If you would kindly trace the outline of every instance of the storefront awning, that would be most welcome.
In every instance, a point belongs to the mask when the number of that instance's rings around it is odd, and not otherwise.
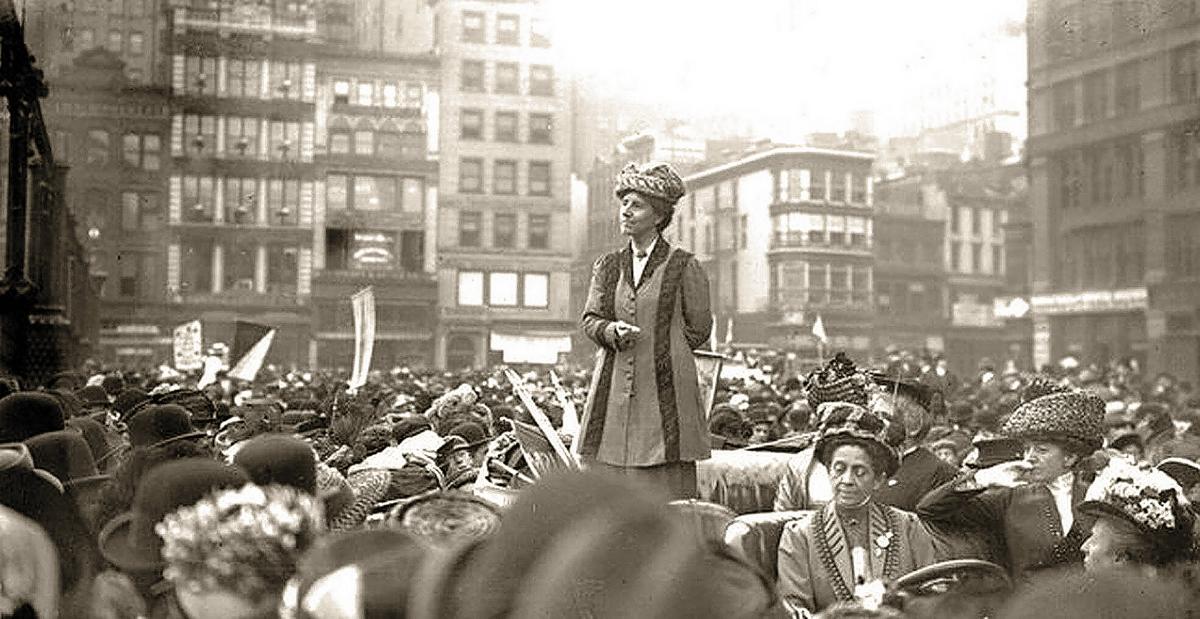
[[[559,333],[515,333],[491,332],[489,350],[503,352],[503,363],[554,364],[558,362],[559,353],[569,353],[572,349],[570,334]]]

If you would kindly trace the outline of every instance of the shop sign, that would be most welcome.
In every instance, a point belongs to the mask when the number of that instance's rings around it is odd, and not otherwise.
[[[1147,306],[1147,289],[1142,287],[1129,289],[1088,291],[1073,293],[1061,293],[1033,296],[1031,300],[1032,309],[1035,313],[1053,315],[1113,312],[1146,310]]]
[[[1025,298],[1019,297],[996,297],[993,302],[993,312],[996,318],[1009,319],[1017,319],[1024,318],[1028,313],[1031,307],[1029,302]]]
[[[951,325],[957,327],[991,328],[1002,326],[1001,322],[995,316],[991,306],[969,299],[963,299],[952,304],[951,311]]]

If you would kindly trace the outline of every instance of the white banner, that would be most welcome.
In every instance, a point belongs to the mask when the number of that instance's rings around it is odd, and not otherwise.
[[[182,371],[189,371],[201,369],[204,365],[202,346],[202,328],[199,319],[180,325],[174,329],[173,346],[174,369]]]
[[[353,294],[351,299],[355,333],[355,353],[351,379],[349,383],[349,388],[356,389],[366,384],[371,365],[375,338],[376,322],[375,300],[372,286]]]

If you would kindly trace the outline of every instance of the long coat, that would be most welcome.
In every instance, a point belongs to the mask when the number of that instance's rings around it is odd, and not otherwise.
[[[778,565],[779,591],[788,606],[817,612],[834,603],[852,599],[854,588],[851,553],[834,505],[830,504],[786,525],[780,539]],[[871,577],[864,580],[893,580],[916,569],[932,564],[936,561],[933,540],[914,514],[872,501],[869,507],[868,532]]]
[[[996,536],[1014,581],[1027,581],[1039,570],[1068,567],[1082,563],[1081,543],[1088,537],[1095,518],[1079,512],[1078,505],[1083,501],[1088,485],[1077,476],[1072,487],[1073,523],[1071,529],[1064,534],[1054,498],[1044,485],[1030,484],[1009,488],[981,488],[965,474],[928,493],[919,503],[917,512],[923,520],[936,525],[964,526],[979,531],[988,531]]]
[[[616,466],[641,467],[706,459],[711,452],[693,352],[707,343],[712,327],[708,278],[693,255],[658,239],[637,285],[633,284],[633,254],[630,247],[601,256],[594,265],[590,288],[581,322],[582,331],[600,347],[582,419],[577,449],[582,458]],[[618,319],[640,327],[642,333],[634,346],[621,352],[615,348],[615,323]]]

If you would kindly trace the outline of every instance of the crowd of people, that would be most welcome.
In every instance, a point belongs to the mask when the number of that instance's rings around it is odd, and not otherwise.
[[[1188,384],[1168,375],[1145,377],[1133,363],[1102,368],[1063,363],[1036,375],[986,368],[968,379],[957,379],[934,358],[897,354],[872,372],[841,354],[807,375],[760,373],[756,379],[720,380],[708,424],[712,449],[778,452],[788,459],[773,502],[781,526],[773,563],[749,556],[727,533],[733,512],[701,501],[674,501],[626,477],[589,471],[543,476],[529,466],[512,424],[535,421],[500,369],[451,373],[398,369],[373,374],[365,387],[351,391],[337,373],[283,372],[267,367],[253,384],[223,379],[198,391],[193,377],[171,372],[114,372],[93,366],[57,375],[41,387],[0,381],[0,617],[392,617],[657,616],[662,617],[921,616],[1042,616],[1050,603],[1092,608],[1084,597],[1168,590],[1166,617],[1192,609],[1193,522],[1189,498],[1200,489],[1200,400]],[[574,410],[586,401],[589,374],[581,369],[559,368],[561,382],[534,370],[522,376],[535,404],[570,442],[579,432]],[[1090,578],[1047,592],[1046,585],[1085,570]],[[1113,572],[1123,576],[1107,590],[1091,585]]]

